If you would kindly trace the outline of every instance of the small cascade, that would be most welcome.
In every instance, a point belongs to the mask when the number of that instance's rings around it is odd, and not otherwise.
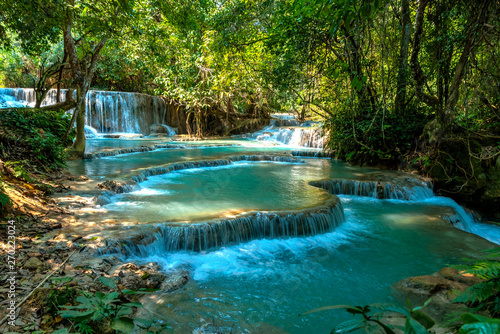
[[[294,147],[323,148],[326,141],[326,136],[320,128],[296,127],[282,127],[268,126],[262,130],[252,134],[253,139],[260,141],[279,143]]]
[[[337,195],[349,195],[371,197],[381,199],[416,200],[419,200],[435,196],[427,184],[402,186],[398,184],[376,181],[368,181],[335,179],[333,180],[329,180],[313,181],[309,183],[310,185],[327,190],[329,193]]]
[[[85,137],[88,139],[92,139],[101,138],[101,136],[97,131],[97,130],[87,125],[85,125]]]
[[[497,244],[500,244],[500,226],[492,224],[483,223],[476,220],[471,212],[468,212],[451,198],[443,197],[436,197],[432,199],[432,203],[452,207],[456,213],[453,215],[445,216],[444,218],[457,228],[470,233],[481,236],[483,238]]]
[[[276,119],[272,118],[269,125],[278,127],[293,126],[300,126],[301,124],[300,122],[294,119]]]
[[[307,151],[293,151],[290,153],[294,156],[299,157],[305,157],[324,158],[332,158],[333,156],[333,152],[326,151],[322,151],[311,150]]]
[[[158,232],[151,236],[147,236],[139,243],[128,240],[109,245],[104,252],[121,252],[127,255],[132,255],[144,257],[151,255],[160,255],[168,252],[185,251],[204,252],[256,239],[266,239],[285,238],[315,235],[330,232],[345,220],[342,205],[336,197],[326,206],[299,211],[285,212],[259,212],[240,217],[200,223],[187,223],[162,226]]]
[[[291,156],[269,155],[241,155],[237,156],[231,156],[225,159],[190,162],[178,163],[142,170],[139,174],[132,177],[132,181],[139,183],[147,180],[147,176],[151,176],[165,174],[175,171],[187,169],[205,168],[210,167],[226,166],[232,164],[233,162],[246,161],[259,161],[280,162],[295,163],[304,162]]]
[[[142,146],[136,147],[105,151],[89,153],[84,155],[84,159],[96,159],[101,158],[121,155],[126,154],[146,152],[153,151],[159,149],[198,149],[212,147],[229,147],[242,146],[237,144],[217,144],[195,145],[169,144],[155,144],[157,145],[146,146]]]

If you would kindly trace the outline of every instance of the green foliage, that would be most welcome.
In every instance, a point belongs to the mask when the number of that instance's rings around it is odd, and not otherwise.
[[[0,146],[0,155],[3,160],[18,161],[25,161],[45,168],[52,169],[64,166],[65,160],[65,155],[64,148],[69,142],[63,143],[60,139],[64,133],[69,123],[69,117],[62,112],[46,111],[34,109],[5,109],[0,111],[0,128],[4,131],[1,135],[2,139]],[[15,169],[19,176],[25,178],[27,173],[23,173],[22,164],[17,163],[13,163]]]
[[[32,180],[28,172],[24,166],[28,163],[25,161],[8,161],[4,164],[8,167],[10,167],[14,170],[13,175],[14,177],[19,179],[23,179],[27,182],[32,182]]]
[[[399,313],[405,320],[404,333],[429,333],[428,330],[435,325],[434,320],[420,310],[429,304],[429,299],[422,307],[412,307],[408,300],[408,309],[392,304],[374,304],[363,306],[335,305],[323,307],[306,312],[304,315],[316,312],[337,309],[342,309],[355,316],[360,316],[360,318],[347,321],[337,325],[330,333],[346,333],[355,332],[359,330],[363,330],[363,332],[376,333],[383,331],[386,334],[394,334],[397,329],[401,330],[400,326],[395,326],[387,324],[383,321],[383,317],[390,313]]]
[[[396,163],[401,155],[407,153],[417,145],[416,140],[422,132],[425,125],[429,119],[425,114],[416,112],[404,117],[393,114],[385,114],[381,111],[373,115],[366,113],[360,113],[356,115],[351,112],[341,112],[331,115],[326,125],[331,131],[330,139],[328,145],[331,149],[338,149],[338,155],[348,161],[359,163],[376,164],[382,162],[386,164]]]
[[[75,288],[70,286],[68,283],[72,281],[72,277],[53,277],[51,280],[52,286],[46,297],[47,313],[52,314],[57,313],[60,309],[61,305],[74,303],[78,292]]]
[[[99,292],[91,293],[83,290],[81,295],[74,300],[80,304],[75,306],[59,305],[63,310],[59,311],[62,317],[75,322],[75,327],[81,333],[96,333],[98,326],[108,326],[118,332],[125,333],[131,333],[134,329],[135,325],[131,315],[135,309],[143,307],[142,303],[136,302],[130,302],[122,297],[123,293],[128,295],[149,293],[156,290],[147,289],[131,290],[117,290],[115,279],[100,276],[99,280],[102,284],[112,290],[107,293]],[[144,324],[143,319],[140,324]]]
[[[486,312],[494,317],[500,317],[500,247],[485,251],[488,253],[483,259],[468,266],[459,266],[458,269],[463,270],[467,273],[475,275],[485,280],[474,285],[469,288],[455,299],[454,302],[464,303],[470,307],[473,312]]]
[[[5,192],[5,183],[0,179],[0,212],[6,210],[8,207],[12,205],[12,202],[10,198]],[[1,177],[2,177],[1,173],[0,176]]]

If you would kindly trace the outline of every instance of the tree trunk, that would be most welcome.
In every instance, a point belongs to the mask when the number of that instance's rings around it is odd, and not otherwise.
[[[72,34],[72,28],[73,18],[71,13],[68,8],[66,20],[63,31],[63,36],[65,47],[71,68],[73,78],[73,82],[76,86],[77,90],[77,105],[71,121],[70,126],[63,139],[66,139],[76,118],[76,134],[75,141],[72,147],[71,155],[75,158],[83,158],[85,150],[85,107],[84,102],[92,80],[95,69],[96,62],[100,52],[104,46],[111,32],[111,26],[105,35],[89,54],[91,54],[90,60],[85,58],[79,59],[77,49]],[[85,64],[85,71],[82,71],[81,63]]]
[[[411,30],[410,8],[408,0],[402,0],[401,10],[402,20],[402,33],[400,50],[399,61],[398,75],[397,82],[397,90],[395,100],[395,113],[399,115],[406,115],[405,109],[406,91],[407,82],[408,62],[409,47]]]

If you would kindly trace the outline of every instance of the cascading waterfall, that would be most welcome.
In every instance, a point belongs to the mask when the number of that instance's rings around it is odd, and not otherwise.
[[[250,136],[256,140],[261,141],[279,143],[294,147],[299,147],[322,148],[324,147],[326,140],[326,136],[320,128],[300,127],[282,127],[268,126],[262,130],[254,133]]]
[[[257,239],[266,239],[284,238],[322,234],[331,231],[345,220],[342,205],[336,196],[326,206],[295,212],[259,212],[236,218],[211,221],[209,222],[162,226],[159,231],[152,236],[146,236],[141,242],[129,241],[110,242],[102,253],[121,252],[127,255],[135,255],[144,257],[152,254],[156,255],[174,251],[207,251]]]
[[[34,107],[36,100],[34,89],[28,88],[0,88],[0,105],[5,103],[5,107],[21,107],[25,106]],[[41,105],[42,106],[46,106],[51,105],[56,103],[57,99],[57,89],[50,89]],[[64,101],[66,98],[67,89],[61,89],[60,92],[60,101]]]
[[[308,151],[293,151],[290,153],[294,156],[299,157],[305,157],[324,158],[330,158],[333,156],[333,152],[326,151],[310,150]]]
[[[478,235],[494,243],[500,244],[500,227],[490,224],[483,223],[476,220],[472,214],[468,212],[451,198],[435,196],[429,183],[411,180],[412,185],[404,186],[398,184],[376,181],[341,180],[329,180],[313,181],[308,184],[327,190],[330,194],[341,195],[347,195],[362,196],[383,199],[392,199],[422,202],[450,207],[455,211],[455,214],[446,216],[444,218],[461,230]],[[414,185],[420,183],[422,185]]]
[[[151,124],[163,124],[167,122],[167,113],[168,109],[166,104],[161,98],[139,93],[114,92],[108,91],[96,91],[92,90],[87,93],[85,102],[86,114],[86,125],[91,129],[95,129],[99,133],[134,133],[149,134]],[[0,88],[0,105],[3,107],[22,107],[26,106],[33,107],[35,103],[35,94],[33,89],[27,88]],[[41,106],[52,105],[56,103],[57,97],[57,89],[50,89]],[[62,102],[66,100],[67,89],[60,90],[60,101]],[[175,130],[171,127],[166,134],[171,135],[175,134]],[[93,131],[86,131],[90,139],[94,137]]]
[[[396,184],[377,181],[368,181],[336,179],[332,180],[327,180],[313,181],[308,184],[327,190],[329,193],[337,195],[350,195],[371,197],[381,199],[417,200],[433,197],[434,195],[432,190],[429,184],[402,186]]]
[[[86,123],[96,129],[101,133],[113,133],[120,132],[149,134],[150,131],[149,126],[156,123],[166,123],[167,106],[164,101],[160,98],[144,94],[106,91],[88,91],[86,101],[86,112],[87,118]]]
[[[432,203],[452,207],[456,211],[454,215],[447,216],[443,217],[455,226],[455,227],[467,232],[478,235],[496,244],[500,244],[500,226],[480,222],[475,219],[472,213],[468,212],[451,198],[443,197],[436,197],[431,199]]]

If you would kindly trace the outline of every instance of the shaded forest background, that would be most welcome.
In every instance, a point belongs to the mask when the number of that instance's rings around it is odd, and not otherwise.
[[[76,122],[77,128],[73,151],[81,155],[85,147],[84,129],[84,96],[89,89],[137,92],[163,96],[172,103],[186,109],[193,135],[226,134],[251,120],[267,118],[270,112],[293,112],[301,119],[324,120],[324,128],[329,134],[328,149],[335,151],[337,156],[352,163],[415,169],[434,178],[439,190],[494,215],[500,194],[500,21],[500,1],[428,0],[359,1],[289,0],[224,1],[196,0],[190,2],[145,0],[85,1],[68,0],[30,1],[0,0],[0,87],[35,87],[38,105],[49,88],[70,88],[76,90],[76,99],[63,107],[77,107],[68,129]],[[225,126],[215,129],[208,126],[215,119]]]

